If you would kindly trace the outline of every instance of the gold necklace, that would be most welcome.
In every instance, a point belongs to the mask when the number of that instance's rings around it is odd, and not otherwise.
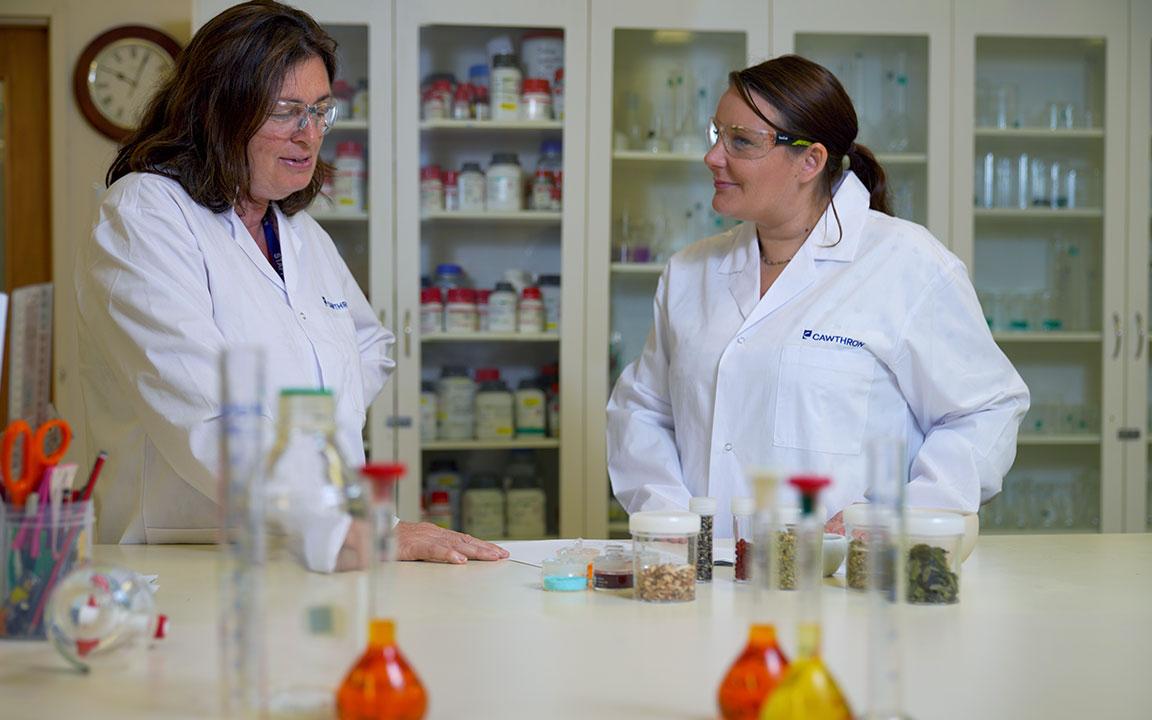
[[[777,266],[784,265],[791,261],[795,255],[785,259],[776,261],[769,260],[761,251],[761,255],[760,255],[762,263],[767,266]]]

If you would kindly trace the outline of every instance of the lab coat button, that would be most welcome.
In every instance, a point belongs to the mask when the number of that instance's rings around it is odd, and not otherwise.
[[[740,344],[744,344],[746,340],[745,337],[741,336],[737,338],[737,343]]]
[[[307,320],[306,314],[304,312],[300,312],[299,317],[300,315],[301,320]]]
[[[727,443],[724,445],[724,449],[727,453],[731,451],[733,447],[731,443]]]

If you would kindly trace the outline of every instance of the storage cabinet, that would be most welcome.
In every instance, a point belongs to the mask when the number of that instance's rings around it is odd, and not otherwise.
[[[982,510],[982,525],[988,531],[1116,531],[1122,529],[1125,480],[1119,431],[1126,426],[1124,365],[1130,324],[1125,291],[1128,244],[1125,229],[1126,116],[1127,2],[1103,2],[1090,7],[1062,2],[966,3],[955,7],[953,247],[969,267],[994,335],[1032,391],[1032,407],[1021,430],[1016,463],[1004,482],[1004,491]]]
[[[1127,180],[1128,185],[1127,260],[1128,305],[1126,317],[1131,319],[1131,328],[1135,335],[1126,352],[1125,428],[1144,431],[1142,437],[1127,442],[1123,459],[1126,484],[1124,495],[1124,530],[1130,532],[1152,530],[1152,394],[1149,334],[1147,329],[1152,321],[1152,285],[1150,281],[1150,244],[1152,240],[1152,4],[1133,1],[1130,28],[1128,148],[1126,154],[1130,159]]]

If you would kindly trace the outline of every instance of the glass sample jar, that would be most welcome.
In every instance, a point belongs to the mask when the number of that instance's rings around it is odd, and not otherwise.
[[[523,187],[522,170],[517,153],[499,153],[494,153],[486,177],[486,206],[488,211],[507,212],[517,212],[523,210]]]
[[[538,286],[541,293],[544,306],[544,332],[558,332],[560,327],[561,307],[561,282],[560,275],[541,275],[538,279]]]
[[[689,503],[689,511],[700,516],[700,529],[699,536],[696,546],[696,566],[695,577],[697,582],[711,582],[713,575],[713,559],[714,518],[717,508],[717,502],[714,498],[706,497],[692,497]]]
[[[546,533],[547,525],[546,518],[547,496],[541,484],[532,452],[527,450],[513,450],[506,468],[510,486],[506,494],[506,534],[509,539],[538,539]],[[587,562],[583,561],[582,576],[587,580]]]
[[[626,551],[622,544],[607,544],[605,548],[605,554],[599,556],[593,560],[593,581],[592,586],[594,590],[615,594],[626,595],[631,595],[633,587],[633,562],[632,555]]]
[[[731,509],[733,517],[733,535],[735,555],[734,572],[734,578],[737,583],[746,583],[751,581],[753,564],[753,520],[756,508],[755,499],[751,497],[738,497],[731,500]]]
[[[907,602],[914,604],[949,604],[959,602],[961,559],[960,549],[964,534],[964,519],[959,515],[947,513],[917,513],[908,515],[906,522],[906,556]]]
[[[783,590],[797,590],[797,552],[798,536],[797,529],[800,519],[800,508],[792,506],[777,507],[774,532],[776,576],[776,588]]]
[[[628,520],[633,547],[634,596],[644,602],[682,602],[695,600],[697,541],[701,528],[700,516],[690,512],[676,511],[650,511],[633,513]]]
[[[587,590],[588,586],[587,571],[587,562],[582,558],[574,556],[563,555],[544,560],[541,569],[542,583],[544,590],[566,592]]]

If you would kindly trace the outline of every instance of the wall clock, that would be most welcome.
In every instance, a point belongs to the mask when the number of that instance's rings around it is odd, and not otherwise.
[[[97,131],[119,143],[136,127],[142,113],[162,79],[174,68],[180,46],[172,37],[157,29],[134,24],[110,29],[92,40],[81,53],[75,68],[73,81],[75,97],[84,116]]]

